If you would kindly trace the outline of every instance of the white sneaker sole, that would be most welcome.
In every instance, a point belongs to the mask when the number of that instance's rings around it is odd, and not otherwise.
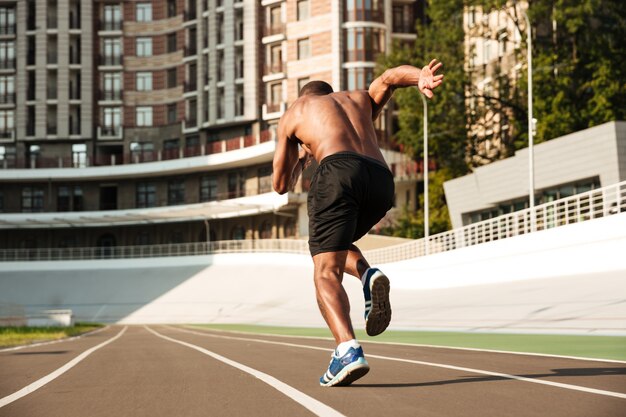
[[[320,382],[320,386],[324,387],[339,386],[346,386],[359,379],[365,375],[369,372],[370,368],[368,364],[365,359],[360,359],[343,368],[336,376],[327,383]]]
[[[390,285],[389,280],[384,274],[380,273],[377,277],[373,278],[372,286],[370,291],[371,295],[372,308],[366,320],[366,331],[369,336],[375,336],[385,331],[391,320],[392,311],[389,299]]]

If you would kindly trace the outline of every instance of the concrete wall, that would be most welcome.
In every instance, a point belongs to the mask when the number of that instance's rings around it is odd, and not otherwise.
[[[626,334],[626,258],[622,255],[626,244],[626,213],[455,251],[381,266],[392,281],[393,329],[439,329]],[[0,311],[22,311],[27,314],[53,308],[71,308],[76,320],[129,323],[179,322],[251,323],[290,326],[325,326],[316,306],[312,276],[312,262],[308,256],[283,254],[233,254],[226,255],[128,260],[55,262],[0,263]],[[363,299],[359,280],[346,276],[344,283],[352,305],[352,318],[356,328],[363,328]]]
[[[535,187],[536,191],[599,176],[601,186],[611,185],[626,179],[626,122],[612,122],[567,135],[538,145],[534,147]],[[517,151],[516,156],[475,169],[473,174],[447,181],[444,185],[445,192],[452,223],[454,228],[463,227],[462,214],[495,207],[499,203],[527,197],[529,189],[528,148]]]

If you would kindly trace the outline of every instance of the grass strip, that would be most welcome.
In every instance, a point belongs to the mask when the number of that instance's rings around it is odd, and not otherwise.
[[[102,324],[82,323],[77,323],[73,326],[69,327],[0,327],[0,348],[4,348],[30,344],[39,342],[55,340],[76,336],[102,327]]]
[[[559,355],[587,358],[618,360],[626,361],[626,336],[570,335],[544,334],[518,334],[451,332],[401,331],[389,330],[377,337],[369,337],[362,331],[356,331],[357,338],[362,341],[372,341],[470,348]],[[290,336],[332,337],[328,329],[320,328],[300,328],[250,325],[238,324],[207,324],[194,326],[209,329],[228,331],[235,331],[258,334],[276,334]]]

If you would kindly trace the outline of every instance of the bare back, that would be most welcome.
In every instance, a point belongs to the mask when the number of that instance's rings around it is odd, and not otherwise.
[[[321,96],[311,95],[300,97],[283,117],[285,126],[285,132],[290,140],[298,141],[319,162],[327,156],[344,151],[349,151],[370,157],[385,163],[377,142],[377,138],[372,119],[372,106],[370,96],[366,90],[339,92]]]

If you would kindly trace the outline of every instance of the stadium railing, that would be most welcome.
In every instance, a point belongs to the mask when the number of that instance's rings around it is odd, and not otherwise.
[[[619,183],[539,205],[532,209],[526,209],[507,214],[434,235],[429,237],[428,241],[422,238],[405,243],[384,248],[371,250],[364,252],[369,262],[375,264],[394,262],[457,249],[590,220],[626,212],[626,180]],[[257,253],[272,252],[302,254],[309,254],[307,240],[287,239],[259,239],[257,240],[237,240],[151,245],[100,247],[10,249],[0,250],[0,262],[15,261],[42,261],[141,258],[181,256],[190,256],[227,253]]]

